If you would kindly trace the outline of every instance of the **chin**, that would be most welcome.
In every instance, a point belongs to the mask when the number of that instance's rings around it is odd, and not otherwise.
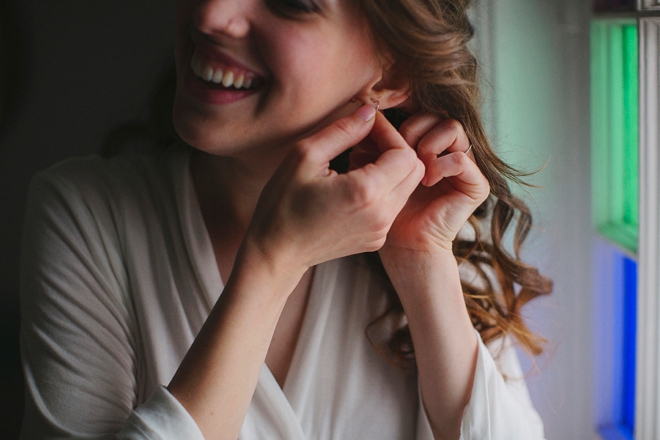
[[[173,113],[173,122],[175,130],[182,140],[191,146],[202,151],[214,154],[217,154],[226,149],[232,142],[224,132],[226,130],[221,130],[217,122],[212,122],[209,117],[197,110],[176,99],[174,104]]]
[[[215,119],[200,117],[188,108],[179,107],[175,103],[173,115],[174,128],[182,140],[192,147],[202,152],[217,156],[238,158],[255,153],[259,153],[259,149],[263,148],[264,142],[257,142],[253,136],[244,137],[240,135],[250,132],[230,124],[222,124]]]
[[[176,132],[183,141],[195,148],[204,149],[203,144],[204,136],[201,135],[200,130],[195,127],[194,121],[190,121],[187,112],[179,112],[177,106],[175,103],[173,114],[173,124]]]

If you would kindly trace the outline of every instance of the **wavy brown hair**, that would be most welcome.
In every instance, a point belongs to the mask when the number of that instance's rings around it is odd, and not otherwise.
[[[507,334],[513,336],[524,349],[535,356],[542,352],[544,340],[530,331],[521,316],[521,308],[533,298],[552,292],[552,281],[541,275],[536,268],[521,261],[520,250],[532,226],[532,216],[526,204],[511,192],[509,182],[525,184],[523,178],[528,175],[513,168],[501,160],[492,149],[486,136],[479,110],[480,98],[477,77],[477,61],[466,46],[474,33],[467,16],[470,0],[359,0],[369,20],[377,39],[411,83],[413,103],[424,111],[461,122],[473,146],[476,163],[490,184],[491,192],[488,200],[474,212],[468,221],[474,231],[470,238],[458,237],[452,245],[458,264],[470,266],[474,275],[461,280],[466,305],[473,324],[485,343]],[[377,253],[368,256],[369,265],[384,279],[388,294],[388,307],[371,323],[370,327],[386,321],[397,323],[386,346],[389,352],[405,362],[415,359],[409,328],[405,323],[403,307],[382,266]],[[504,236],[513,227],[513,252],[506,251]],[[401,120],[401,112],[388,114],[395,124]]]
[[[506,164],[494,153],[486,137],[479,110],[480,100],[477,78],[477,62],[466,46],[474,33],[466,15],[470,0],[358,0],[379,42],[411,82],[413,102],[424,111],[460,121],[472,143],[476,162],[490,184],[491,194],[488,200],[474,212],[468,221],[474,232],[470,238],[456,238],[453,251],[460,265],[472,267],[474,276],[462,280],[465,302],[474,327],[479,331],[485,343],[504,335],[513,335],[522,347],[535,356],[542,352],[543,340],[528,329],[521,316],[521,308],[532,299],[551,292],[553,282],[540,274],[536,268],[521,261],[519,252],[531,228],[533,218],[526,204],[510,192],[509,183],[523,184],[526,175]],[[171,113],[175,84],[175,73],[172,64],[168,63],[167,69],[153,96],[150,115],[147,121],[126,124],[113,130],[103,146],[102,155],[112,156],[120,153],[130,141],[138,140],[142,144],[168,145],[180,141],[173,128]],[[376,348],[407,364],[414,360],[414,351],[403,308],[377,254],[366,254],[369,266],[384,283],[387,293],[387,304],[382,313],[374,319],[366,331],[382,323],[390,325],[391,335],[383,347],[374,340]],[[386,115],[397,127],[407,116],[398,110],[385,110]],[[347,154],[343,154],[330,165],[339,172],[348,169]],[[513,254],[506,250],[503,237],[513,228]]]

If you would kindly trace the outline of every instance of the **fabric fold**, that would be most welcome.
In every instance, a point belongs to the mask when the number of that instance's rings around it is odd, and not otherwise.
[[[123,440],[154,439],[170,439],[204,440],[203,434],[192,417],[175,397],[163,386],[159,386],[147,401],[133,411],[122,430],[118,435],[118,439]]]
[[[300,422],[297,416],[268,367],[264,364],[261,370],[259,379],[238,440],[268,439],[273,440],[307,440],[302,430]]]
[[[202,439],[201,432],[183,406],[159,384],[168,384],[194,340],[223,286],[189,173],[189,151],[174,148],[160,157],[131,157],[106,160],[92,158],[69,161],[36,176],[31,187],[22,262],[22,320],[21,341],[27,384],[24,438],[113,438],[118,431],[123,439]],[[303,324],[283,391],[264,364],[240,434],[241,440],[432,440],[429,423],[420,401],[416,373],[403,371],[379,355],[364,332],[378,310],[375,300],[384,298],[383,286],[358,255],[324,263],[317,267]],[[462,421],[463,440],[534,440],[543,438],[543,425],[529,398],[513,345],[506,341],[496,361],[480,339],[476,375],[471,400]],[[386,342],[389,332],[375,338]]]

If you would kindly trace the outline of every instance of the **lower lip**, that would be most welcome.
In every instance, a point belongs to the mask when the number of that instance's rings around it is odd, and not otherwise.
[[[195,99],[208,104],[228,104],[242,99],[253,94],[256,90],[232,90],[215,88],[211,85],[203,81],[195,75],[191,68],[188,68],[184,75],[184,90]]]

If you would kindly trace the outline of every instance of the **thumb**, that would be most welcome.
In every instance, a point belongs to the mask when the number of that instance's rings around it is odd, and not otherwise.
[[[411,148],[401,135],[387,119],[384,115],[378,115],[370,133],[371,138],[376,144],[382,153],[392,149],[407,149]]]
[[[376,108],[368,104],[364,104],[352,114],[346,117],[339,119],[324,129],[315,134],[304,141],[313,162],[320,164],[325,164],[349,148],[354,146],[368,135],[373,126],[376,113]]]

